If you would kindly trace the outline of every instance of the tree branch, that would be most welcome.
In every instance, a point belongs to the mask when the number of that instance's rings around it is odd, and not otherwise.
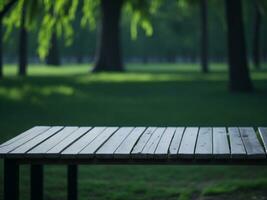
[[[12,7],[17,1],[18,0],[11,0],[10,2],[9,0],[9,4],[8,2],[4,7],[2,11],[0,11],[0,18],[3,18],[4,16]]]

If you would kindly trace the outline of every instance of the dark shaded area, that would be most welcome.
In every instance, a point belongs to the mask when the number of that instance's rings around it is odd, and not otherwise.
[[[19,69],[18,74],[21,76],[25,76],[27,71],[28,57],[27,50],[28,52],[28,34],[26,28],[26,8],[24,5],[23,9],[20,23],[19,38],[19,47],[18,51],[19,59]]]
[[[3,18],[5,15],[12,7],[16,2],[18,0],[12,0],[10,1],[5,5],[0,13],[0,78],[2,78],[3,74]]]
[[[251,82],[248,67],[246,49],[244,30],[242,10],[242,0],[225,0],[226,8],[226,15],[228,43],[228,51],[229,73],[229,87],[231,91],[241,91],[243,92],[248,91],[252,91],[253,87]]]
[[[201,57],[200,55],[201,63],[201,68],[203,73],[208,73],[208,32],[207,11],[207,0],[200,0],[200,10],[201,28],[201,38],[200,36],[201,42]]]
[[[257,2],[254,2],[254,20],[253,29],[254,33],[253,38],[253,61],[255,68],[259,69],[260,67],[260,48],[261,43],[260,42],[261,34],[262,16],[261,12],[260,11],[259,5],[257,5]]]
[[[46,59],[46,64],[49,65],[56,66],[60,66],[61,62],[60,61],[60,55],[59,51],[58,44],[57,36],[55,32],[53,32],[51,39],[50,49],[49,50],[48,55]]]
[[[101,24],[99,32],[98,44],[96,52],[96,62],[95,66],[93,70],[94,72],[105,71],[123,71],[123,65],[121,52],[120,35],[120,25],[121,11],[123,3],[123,0],[101,0]]]

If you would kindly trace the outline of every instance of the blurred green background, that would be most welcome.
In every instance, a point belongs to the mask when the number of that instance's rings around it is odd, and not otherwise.
[[[127,66],[128,73],[110,73],[88,74],[88,65],[71,65],[58,68],[43,66],[30,66],[29,77],[25,78],[17,78],[15,74],[15,66],[9,66],[6,71],[7,77],[0,81],[1,115],[1,142],[35,125],[105,125],[136,126],[140,125],[175,126],[266,126],[267,74],[266,66],[260,71],[252,70],[253,83],[257,89],[253,94],[239,93],[229,93],[227,87],[227,75],[226,66],[222,64],[211,64],[212,72],[204,76],[199,70],[197,65],[191,64],[165,64],[131,64]],[[217,166],[81,166],[79,176],[79,189],[80,199],[200,199],[265,199],[266,195],[267,181],[266,177],[267,171],[266,167],[231,166],[227,167]],[[66,199],[66,171],[64,166],[45,166],[45,199]],[[21,199],[29,199],[29,168],[24,166],[21,170]],[[1,186],[3,177],[1,172]]]
[[[267,126],[266,114],[267,110],[267,36],[266,18],[267,0],[167,0],[35,0],[0,0],[0,143],[36,125],[99,126],[251,126]],[[267,168],[262,166],[112,166],[96,165],[98,166],[79,166],[79,199],[142,200],[190,200],[254,199],[267,200]],[[45,200],[55,200],[66,199],[66,166],[45,166]],[[21,166],[20,195],[22,200],[29,200],[29,166]],[[0,160],[0,200],[3,199],[3,162]]]

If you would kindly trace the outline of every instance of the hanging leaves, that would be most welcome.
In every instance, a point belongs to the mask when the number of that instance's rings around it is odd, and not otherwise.
[[[66,45],[70,45],[72,44],[74,32],[73,27],[73,23],[75,19],[77,10],[80,2],[82,11],[81,26],[84,27],[90,27],[91,30],[95,29],[97,18],[99,14],[101,0],[81,0],[83,1],[75,0],[18,0],[18,1],[10,13],[5,17],[3,22],[6,27],[5,39],[8,37],[14,28],[19,28],[23,9],[26,9],[26,29],[29,30],[38,26],[38,47],[37,52],[41,59],[44,59],[48,54],[50,47],[50,41],[53,33],[56,32],[56,35],[64,39]],[[153,27],[151,21],[152,16],[156,13],[164,0],[125,0],[125,7],[124,7],[131,17],[131,21],[130,25],[131,35],[133,39],[137,38],[139,27],[144,30],[147,36],[151,36],[153,33]],[[2,9],[9,0],[0,0],[0,10]]]
[[[43,59],[47,56],[50,46],[50,42],[53,32],[55,31],[58,37],[63,37],[66,45],[71,45],[73,40],[73,29],[72,24],[75,18],[75,17],[79,2],[79,0],[59,0],[55,1],[47,0],[43,0],[43,5],[45,9],[43,18],[39,32],[38,37],[38,53],[41,59]]]

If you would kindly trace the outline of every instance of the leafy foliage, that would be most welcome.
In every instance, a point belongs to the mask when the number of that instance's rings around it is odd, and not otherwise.
[[[74,31],[73,30],[73,23],[75,19],[77,10],[79,7],[79,3],[81,3],[82,14],[81,23],[81,27],[89,27],[93,31],[96,27],[96,22],[99,14],[100,0],[85,0],[81,1],[77,0],[38,0],[40,1],[32,0],[19,0],[8,16],[5,17],[4,22],[7,28],[6,37],[8,37],[14,28],[20,28],[20,20],[23,9],[26,9],[27,16],[26,17],[26,28],[29,30],[33,28],[38,29],[38,53],[41,59],[43,59],[47,56],[50,46],[50,42],[53,32],[55,31],[58,37],[63,37],[67,46],[68,45],[72,44]],[[152,1],[148,0],[125,0],[125,10],[132,16],[130,28],[132,38],[136,38],[138,27],[140,27],[145,30],[146,35],[151,36],[153,33],[153,28],[151,22],[151,18],[156,12],[164,0],[156,0]],[[1,1],[0,10],[4,5],[5,1]],[[39,23],[41,27],[37,27]]]

